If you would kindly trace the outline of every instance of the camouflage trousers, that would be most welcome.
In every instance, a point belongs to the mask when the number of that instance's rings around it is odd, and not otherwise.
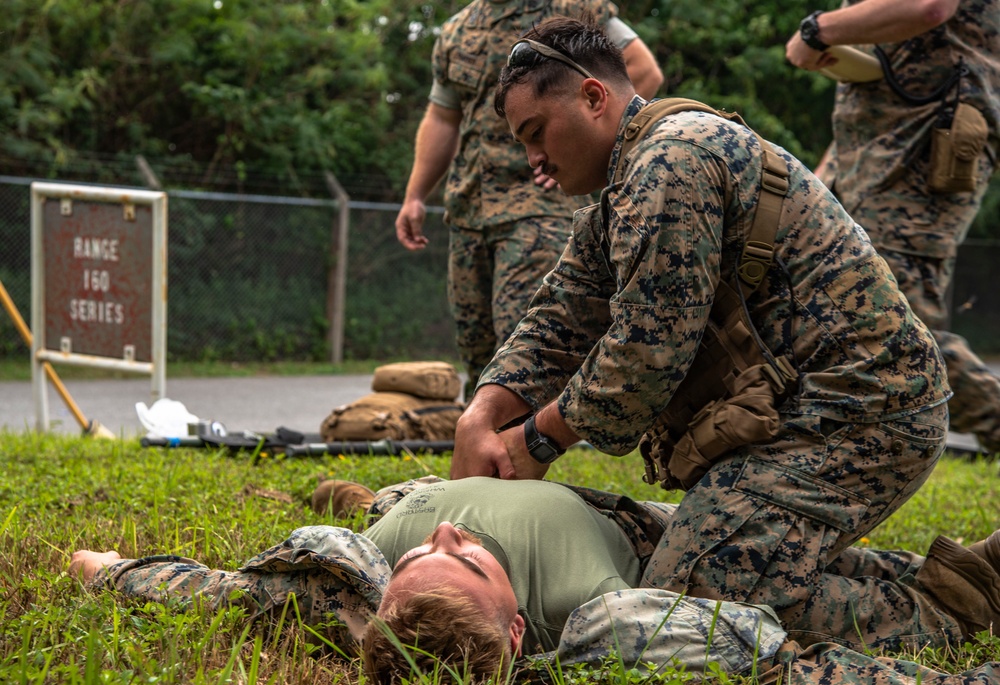
[[[1000,682],[1000,663],[991,662],[958,674],[947,674],[935,671],[913,662],[886,657],[873,657],[830,643],[820,643],[804,648],[794,641],[786,641],[779,652],[770,662],[774,666],[762,674],[759,681],[760,685],[913,685],[990,685]],[[765,671],[759,667],[758,672]]]
[[[667,589],[695,596],[772,606],[792,638],[805,645],[824,641],[856,647],[898,649],[905,645],[941,645],[964,638],[957,621],[924,593],[914,575],[922,559],[915,555],[872,552],[851,546],[903,504],[928,478],[945,446],[947,410],[944,405],[902,419],[871,424],[846,424],[810,415],[788,416],[774,443],[747,446],[716,465],[686,493],[644,573],[642,586]]]
[[[501,344],[507,339],[527,310],[531,298],[563,252],[571,231],[572,221],[570,217],[539,216],[487,227],[481,231],[450,227],[449,239],[448,298],[456,329],[456,343],[460,357],[468,373],[468,381],[465,388],[465,400],[471,398],[480,374]]]
[[[980,161],[977,189],[971,193],[931,194],[927,189],[927,160],[915,159],[910,173],[900,177],[889,187],[864,199],[856,207],[846,207],[858,223],[865,228],[879,253],[887,262],[916,315],[931,328],[946,361],[948,377],[954,396],[949,403],[951,426],[955,431],[975,433],[982,447],[991,452],[1000,452],[1000,381],[971,349],[965,339],[944,330],[948,323],[948,295],[955,271],[957,251],[981,206],[994,166],[987,155],[983,154]]]

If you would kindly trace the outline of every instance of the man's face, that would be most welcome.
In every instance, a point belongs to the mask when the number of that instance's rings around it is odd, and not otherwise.
[[[383,604],[406,600],[412,593],[445,589],[470,597],[480,606],[486,616],[511,621],[517,617],[517,602],[510,582],[503,568],[493,555],[485,549],[477,538],[447,522],[442,522],[422,545],[412,549],[402,556],[395,566],[383,600]]]
[[[557,180],[564,191],[571,195],[581,195],[600,189],[605,185],[610,148],[603,139],[599,113],[595,116],[593,101],[594,88],[604,90],[602,85],[593,78],[579,83],[576,89],[550,91],[541,97],[537,96],[532,83],[520,83],[511,87],[506,96],[505,107],[507,120],[513,135],[525,148],[532,169],[541,166],[542,172]]]

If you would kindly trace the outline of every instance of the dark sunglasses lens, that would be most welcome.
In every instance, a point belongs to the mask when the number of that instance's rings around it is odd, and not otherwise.
[[[512,48],[507,61],[507,65],[514,68],[534,66],[537,60],[538,54],[528,43],[519,43]]]

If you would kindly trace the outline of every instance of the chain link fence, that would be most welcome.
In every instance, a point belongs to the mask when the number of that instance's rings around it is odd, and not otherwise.
[[[331,199],[172,190],[168,192],[168,359],[172,361],[224,361],[329,360],[331,356],[328,315],[337,232],[337,203]],[[401,248],[395,237],[394,221],[398,206],[386,203],[348,202],[350,210],[344,315],[343,355],[345,359],[455,358],[453,328],[446,298],[447,236],[440,211],[430,212],[425,229],[431,244],[416,254]],[[0,278],[24,318],[30,321],[30,177],[0,177]],[[13,325],[0,324],[0,356],[24,355],[28,351]],[[141,186],[129,177],[122,185]]]
[[[333,199],[181,190],[170,190],[168,213],[168,360],[215,361],[329,360],[331,355],[328,316],[338,207]],[[396,242],[394,224],[398,204],[351,201],[348,243],[343,358],[363,360],[455,358],[454,330],[446,298],[447,236],[440,211],[429,213],[425,231],[431,243],[424,251],[409,253]],[[1000,293],[993,283],[994,266],[1000,258],[1000,241],[976,238],[968,240],[961,249],[953,293],[952,329],[965,337],[982,355],[1000,355]],[[0,177],[0,279],[26,320],[30,318],[30,177]],[[0,357],[26,355],[28,350],[10,321],[0,324]],[[120,185],[143,187],[142,175],[122,175]]]

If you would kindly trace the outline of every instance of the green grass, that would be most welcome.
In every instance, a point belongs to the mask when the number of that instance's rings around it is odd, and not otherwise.
[[[141,448],[137,441],[120,442],[28,433],[0,433],[0,683],[357,683],[358,666],[317,647],[309,629],[298,622],[291,607],[280,628],[251,624],[240,609],[177,611],[170,607],[86,592],[65,570],[75,549],[118,550],[125,558],[165,552],[193,557],[213,567],[234,570],[247,558],[283,539],[294,527],[324,523],[358,526],[359,521],[336,521],[313,513],[306,502],[319,479],[333,477],[359,481],[377,487],[429,473],[447,475],[448,456],[261,458],[256,464],[247,456],[207,450]],[[924,551],[938,532],[971,542],[992,532],[1000,521],[1000,484],[996,461],[945,459],[926,486],[902,510],[870,535],[870,546]],[[549,478],[628,493],[634,497],[677,501],[678,496],[641,483],[641,464],[636,457],[618,459],[578,449],[554,465]],[[946,671],[962,670],[986,660],[1000,660],[1000,640],[990,639],[956,650],[923,651],[915,659]],[[567,673],[567,682],[633,682],[635,674],[612,663],[601,675]]]

